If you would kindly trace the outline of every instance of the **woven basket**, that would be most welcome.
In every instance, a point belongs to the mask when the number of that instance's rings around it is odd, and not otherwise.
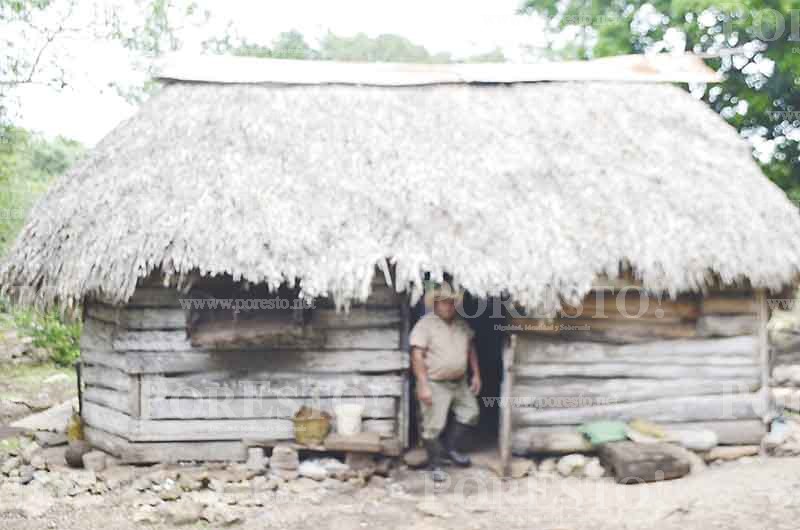
[[[331,418],[328,413],[303,406],[293,417],[295,440],[299,443],[305,445],[321,445],[330,431],[331,423]]]

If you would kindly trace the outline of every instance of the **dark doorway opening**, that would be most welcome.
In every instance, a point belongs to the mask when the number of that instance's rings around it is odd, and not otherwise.
[[[474,429],[471,449],[482,449],[496,447],[498,439],[500,407],[496,399],[483,399],[499,397],[503,371],[502,353],[507,333],[502,329],[505,322],[505,312],[499,300],[478,298],[465,293],[462,306],[459,310],[460,316],[468,323],[475,333],[475,341],[482,380],[482,387],[477,399],[481,412],[478,426]],[[419,403],[417,402],[415,382],[412,374],[410,415],[411,421],[410,445],[415,446],[419,440],[420,435],[419,422]],[[420,300],[410,311],[410,328],[426,313],[425,300]]]

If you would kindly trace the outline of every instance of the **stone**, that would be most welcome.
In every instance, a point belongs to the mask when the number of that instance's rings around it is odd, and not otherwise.
[[[133,518],[134,522],[142,524],[158,524],[161,520],[161,516],[157,510],[150,506],[143,506],[134,513]]]
[[[299,465],[298,472],[300,476],[310,478],[317,481],[322,481],[328,477],[328,473],[325,467],[317,460],[306,460]]]
[[[47,464],[46,460],[43,455],[37,454],[31,459],[30,464],[34,469],[39,470],[43,470],[47,469]]]
[[[264,449],[259,447],[248,448],[248,457],[245,465],[248,469],[260,474],[266,470],[269,464],[269,458],[265,456]]]
[[[19,484],[26,485],[34,480],[34,469],[31,465],[27,465],[20,468]]]
[[[292,481],[298,478],[299,474],[297,470],[289,470],[285,469],[277,468],[270,466],[270,475],[278,478],[283,481]]]
[[[162,503],[162,500],[158,496],[153,493],[148,491],[144,493],[136,495],[131,501],[131,504],[135,506],[156,506]]]
[[[376,461],[375,466],[375,474],[379,475],[383,477],[389,477],[392,467],[393,460],[389,458],[381,458]]]
[[[45,448],[50,447],[54,447],[66,444],[67,440],[66,433],[62,432],[36,431],[34,434],[34,438],[41,447]]]
[[[421,502],[416,505],[416,510],[421,513],[427,516],[441,518],[449,518],[453,516],[452,512],[449,509],[442,501],[434,500],[427,500]]]
[[[571,476],[580,476],[582,473],[587,460],[585,456],[581,454],[571,454],[565,456],[558,460],[556,467],[557,471],[564,477]]]
[[[638,444],[627,441],[605,443],[599,447],[599,454],[600,460],[604,467],[612,472],[619,484],[637,484],[679,478],[689,473],[691,468],[689,460],[680,454],[676,453],[672,444],[660,442],[656,443]]]
[[[251,481],[251,485],[254,492],[258,492],[273,491],[277,489],[279,484],[277,480],[272,478],[268,478],[264,476],[258,476]]]
[[[87,441],[80,440],[70,442],[65,454],[65,458],[67,465],[73,468],[83,468],[83,455],[91,451],[92,450],[91,446]]]
[[[297,451],[287,444],[278,444],[273,449],[270,459],[270,469],[296,470],[299,466],[299,457]]]
[[[20,448],[20,456],[25,464],[29,464],[33,458],[41,449],[38,443],[32,441],[23,444]]]
[[[184,525],[189,525],[197,523],[201,517],[204,509],[203,505],[192,501],[186,500],[162,505],[160,509],[169,523],[177,526]]]
[[[138,491],[143,491],[151,489],[152,484],[150,480],[146,478],[138,478],[132,482],[131,487]]]
[[[186,474],[181,474],[178,479],[177,484],[180,489],[184,491],[196,491],[202,489],[203,485],[203,481],[197,479],[195,474],[188,473]]]
[[[381,488],[385,487],[386,483],[386,478],[380,475],[375,474],[377,475],[373,475],[369,481],[369,485],[377,488]]]
[[[83,466],[84,468],[95,472],[99,472],[104,470],[106,466],[106,454],[101,451],[93,450],[82,455]]]
[[[96,475],[93,471],[89,470],[83,471],[72,471],[67,474],[67,478],[71,479],[74,483],[80,487],[84,488],[88,488],[92,486],[96,483],[97,479]]]
[[[203,519],[213,526],[229,526],[243,521],[243,517],[241,513],[227,506],[219,504],[208,505],[202,512],[201,517]]]
[[[109,488],[113,490],[132,483],[135,477],[134,469],[130,466],[118,466],[108,467],[107,465],[106,469],[99,473],[99,479],[106,483]],[[149,483],[148,486],[142,489],[149,489]]]
[[[299,478],[299,479],[289,483],[289,490],[294,493],[299,494],[311,492],[315,491],[319,488],[319,484],[317,481],[307,478]]]
[[[59,384],[67,384],[71,383],[71,378],[67,374],[63,373],[57,373],[43,379],[42,383],[46,385]]]
[[[717,446],[708,451],[705,458],[706,461],[715,461],[719,460],[726,461],[736,460],[745,457],[755,456],[759,454],[760,448],[758,445],[742,445],[738,446]]]
[[[590,458],[586,464],[583,469],[583,475],[587,478],[591,480],[597,480],[601,478],[605,475],[606,471],[601,464],[598,458]]]
[[[541,461],[538,467],[538,473],[546,475],[554,473],[557,469],[557,459],[553,458],[546,458]]]
[[[403,457],[405,464],[412,468],[418,468],[426,465],[428,460],[427,453],[424,448],[413,448],[405,453]]]
[[[8,475],[14,470],[18,468],[22,463],[22,459],[18,457],[10,457],[5,460],[0,467],[0,472],[6,475]]]
[[[174,501],[180,499],[182,494],[182,490],[175,481],[168,479],[163,484],[159,486],[157,490],[157,494],[162,500],[167,501]]]
[[[707,465],[703,459],[695,452],[687,449],[679,445],[673,444],[666,444],[665,448],[673,452],[677,457],[688,461],[690,465],[690,473],[697,474],[707,470]]]

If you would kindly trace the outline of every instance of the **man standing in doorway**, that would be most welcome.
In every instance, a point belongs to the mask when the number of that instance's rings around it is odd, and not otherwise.
[[[451,285],[444,283],[426,294],[432,299],[433,311],[420,319],[411,331],[410,338],[413,371],[416,378],[416,389],[422,415],[423,425],[422,437],[427,453],[433,480],[439,482],[445,480],[446,476],[441,468],[443,456],[448,456],[456,465],[470,466],[470,458],[461,452],[465,436],[478,421],[479,409],[476,397],[480,391],[481,381],[478,360],[473,341],[474,333],[466,322],[456,314],[456,304],[461,295],[454,290]],[[444,430],[451,409],[455,420],[443,446],[439,439]],[[468,364],[472,374],[468,383],[467,378]]]

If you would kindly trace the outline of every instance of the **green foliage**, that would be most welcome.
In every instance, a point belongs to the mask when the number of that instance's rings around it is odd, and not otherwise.
[[[362,32],[346,38],[329,33],[322,39],[318,48],[313,48],[297,30],[282,33],[268,46],[235,39],[228,35],[221,39],[213,39],[204,43],[204,48],[214,53],[253,57],[312,60],[327,60],[363,62],[454,63],[454,58],[448,53],[431,54],[427,49],[399,35],[385,34],[372,38]],[[468,57],[463,62],[504,62],[505,58],[501,50],[496,49],[487,53]]]
[[[61,366],[70,366],[78,359],[80,354],[79,343],[81,328],[80,322],[70,322],[65,319],[56,311],[41,313],[32,310],[14,309],[12,313],[17,329],[23,334],[32,338],[34,346],[47,349],[50,353],[52,361]]]
[[[736,2],[708,0],[527,0],[523,10],[548,17],[553,32],[578,31],[575,45],[563,50],[566,57],[583,58],[667,50],[682,38],[684,50],[720,56],[708,64],[725,75],[725,81],[707,91],[704,97],[709,104],[744,135],[762,137],[775,151],[763,167],[765,173],[793,199],[800,199],[800,149],[797,144],[800,133],[800,36],[798,32],[800,0],[740,0]],[[665,39],[669,32],[673,39]]]
[[[49,140],[21,128],[6,126],[0,130],[0,255],[7,248],[23,225],[26,216],[35,201],[45,190],[50,181],[56,176],[62,173],[82,155],[84,149],[78,142],[60,137]]]

